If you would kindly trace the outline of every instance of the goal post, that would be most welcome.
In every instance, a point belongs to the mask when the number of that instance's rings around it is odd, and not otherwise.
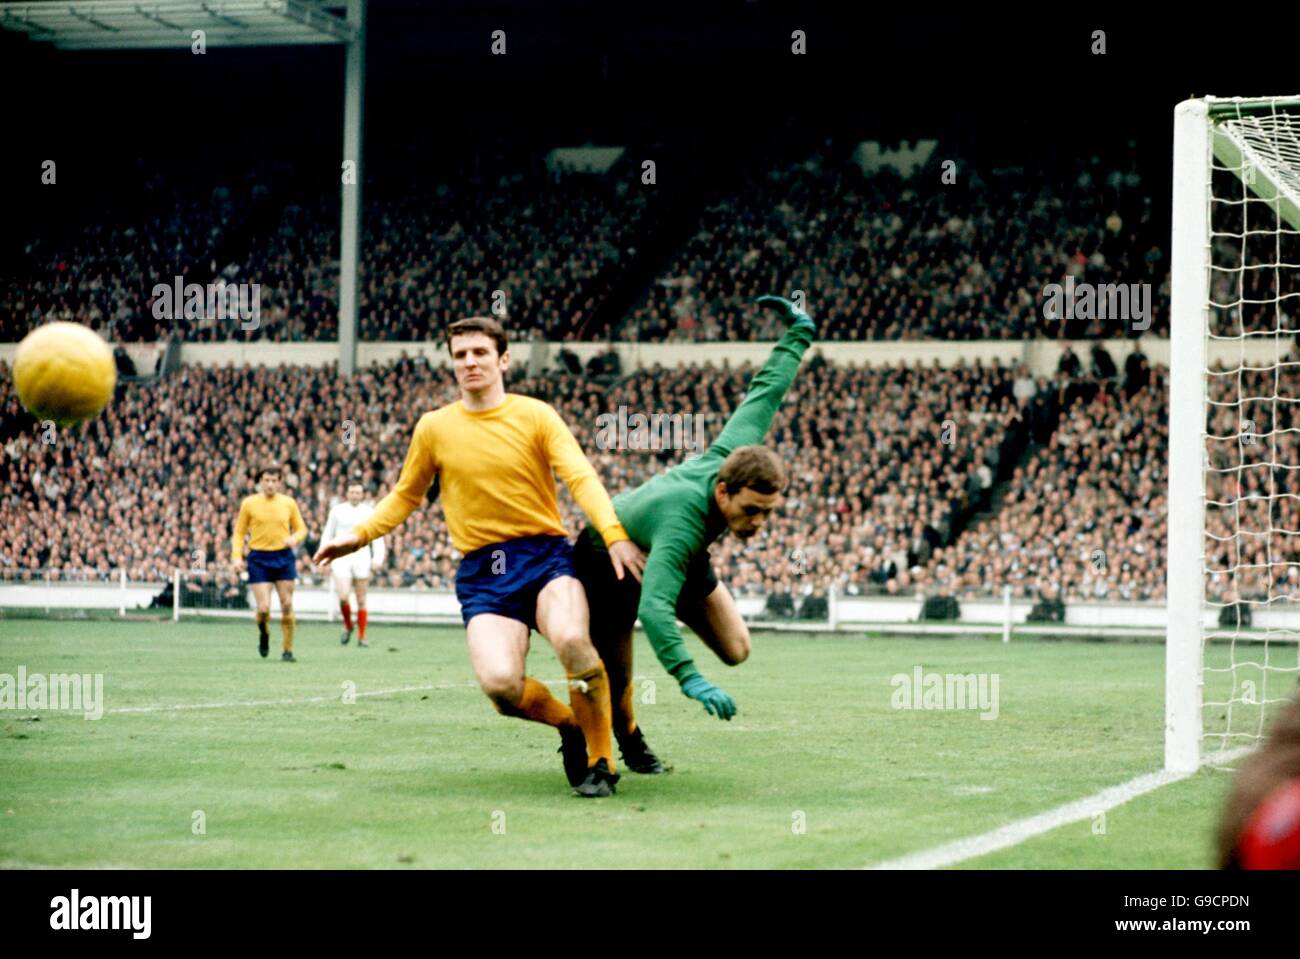
[[[1169,432],[1165,768],[1179,773],[1196,770],[1210,751],[1253,746],[1263,736],[1271,709],[1294,694],[1300,631],[1300,515],[1300,458],[1296,441],[1300,429],[1300,357],[1294,351],[1300,308],[1300,97],[1205,99],[1181,102],[1175,109],[1172,225]]]
[[[1171,268],[1170,382],[1167,538],[1167,594],[1165,768],[1171,771],[1191,771],[1199,767],[1201,731],[1201,678],[1203,631],[1204,426],[1207,317],[1209,294],[1209,227],[1210,129],[1206,102],[1193,100],[1180,103],[1175,112]]]

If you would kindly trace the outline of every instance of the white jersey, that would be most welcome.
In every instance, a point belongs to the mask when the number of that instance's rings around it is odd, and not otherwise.
[[[369,577],[372,564],[377,567],[382,565],[385,557],[384,539],[380,536],[351,554],[334,560],[331,565],[338,573],[360,578]],[[351,530],[369,518],[374,509],[373,503],[365,502],[356,505],[343,501],[334,505],[329,514],[323,534],[323,540],[328,541]]]

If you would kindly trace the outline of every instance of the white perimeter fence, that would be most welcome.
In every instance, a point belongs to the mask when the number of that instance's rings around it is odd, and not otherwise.
[[[959,598],[960,618],[946,621],[922,621],[923,596],[829,596],[826,619],[770,618],[764,596],[736,597],[741,614],[755,627],[799,631],[877,632],[935,635],[994,635],[1008,642],[1013,635],[1041,635],[1164,639],[1168,615],[1164,602],[1111,601],[1066,603],[1064,622],[1026,622],[1035,600],[1012,598],[1008,587],[1002,597]],[[175,572],[172,583],[132,581],[121,571],[111,579],[96,581],[57,575],[56,571],[16,574],[0,570],[0,610],[55,613],[76,610],[111,611],[122,617],[150,612],[177,620],[184,616],[251,617],[254,601],[246,583],[217,585],[208,577]],[[376,587],[367,592],[371,622],[460,623],[460,607],[454,593],[448,590]],[[1300,609],[1284,607],[1254,609],[1251,628],[1222,628],[1208,609],[1204,624],[1207,637],[1214,639],[1296,641],[1300,634]],[[295,615],[306,620],[336,621],[340,614],[332,582],[318,585],[298,584],[294,594]]]

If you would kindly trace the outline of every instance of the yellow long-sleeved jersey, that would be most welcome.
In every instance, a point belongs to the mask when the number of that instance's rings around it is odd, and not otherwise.
[[[573,435],[555,410],[545,402],[517,394],[507,394],[503,403],[486,411],[469,411],[460,400],[423,415],[416,426],[397,485],[375,508],[369,519],[353,528],[364,544],[391,531],[420,506],[436,474],[440,474],[441,498],[454,547],[462,554],[511,539],[539,535],[567,535],[559,511],[554,473],[562,480],[608,546],[628,538],[615,513],[610,498]]]
[[[291,533],[300,543],[306,536],[306,527],[295,500],[287,495],[278,493],[268,497],[260,492],[242,499],[232,544],[232,562],[239,562],[243,554],[245,535],[252,531],[248,548],[259,550],[279,550],[285,548],[285,538]]]

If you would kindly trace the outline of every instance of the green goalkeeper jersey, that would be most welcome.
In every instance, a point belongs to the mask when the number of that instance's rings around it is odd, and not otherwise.
[[[810,324],[797,324],[788,329],[761,370],[753,377],[746,397],[705,453],[671,468],[638,487],[615,496],[613,502],[619,521],[633,542],[648,555],[637,614],[663,667],[681,684],[698,673],[678,627],[675,608],[691,559],[727,530],[726,522],[716,503],[713,493],[722,463],[734,449],[762,443],[815,333]],[[592,539],[592,544],[603,551],[604,544],[597,533]]]

